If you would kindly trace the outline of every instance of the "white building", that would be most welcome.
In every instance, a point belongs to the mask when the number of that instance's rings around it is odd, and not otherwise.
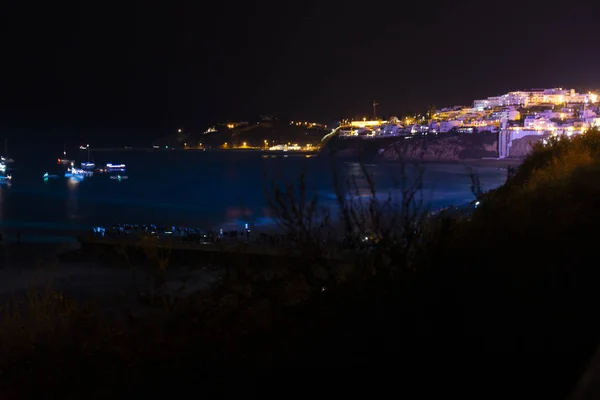
[[[541,116],[527,116],[524,121],[524,129],[543,130],[549,130],[555,128],[556,124],[554,123],[548,118]]]
[[[405,131],[403,127],[403,126],[398,123],[389,123],[391,124],[386,124],[381,126],[381,128],[379,132],[379,135],[388,136],[402,136],[406,135]]]
[[[493,108],[501,106],[505,105],[504,104],[504,100],[500,97],[488,97],[487,99],[479,100],[475,100],[473,106],[473,108],[479,111],[481,111],[488,108]]]
[[[450,121],[441,121],[440,124],[440,132],[448,132],[454,128],[462,125],[462,122],[457,120],[452,120]]]
[[[597,103],[598,99],[597,94],[589,92],[586,94],[578,94],[574,89],[553,88],[549,89],[533,89],[526,91],[516,91],[510,92],[501,96],[489,97],[486,99],[474,101],[474,108],[481,110],[488,108],[507,106],[521,106],[525,107],[534,105],[545,104],[556,104],[569,103],[573,104],[590,103]]]
[[[513,121],[521,119],[520,118],[520,112],[511,107],[508,107],[501,110],[493,112],[491,115],[491,119],[493,120],[497,120],[499,121],[505,119],[509,121]]]
[[[592,127],[600,127],[600,118],[591,118],[588,120],[585,121]]]
[[[584,118],[592,118],[596,117],[597,113],[593,111],[587,109],[583,111],[582,116]]]
[[[435,132],[439,132],[440,130],[440,123],[438,122],[430,122],[428,126],[429,126],[430,131]]]

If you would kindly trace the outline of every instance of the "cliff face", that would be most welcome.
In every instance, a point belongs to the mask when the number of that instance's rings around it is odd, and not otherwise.
[[[374,138],[368,139],[348,137],[343,137],[335,136],[328,141],[321,150],[321,154],[326,155],[330,155],[337,158],[357,160],[368,161],[374,159],[383,151],[392,144],[399,140],[396,138]]]
[[[388,160],[410,159],[429,161],[456,161],[489,157],[497,157],[498,134],[490,132],[483,132],[472,134],[459,134],[442,137],[422,138],[401,139],[386,148],[380,156],[382,158]]]
[[[549,137],[549,135],[540,136],[538,135],[531,135],[521,138],[512,140],[510,144],[509,157],[514,158],[523,158],[527,156],[532,150],[535,144],[542,141],[545,138]]]

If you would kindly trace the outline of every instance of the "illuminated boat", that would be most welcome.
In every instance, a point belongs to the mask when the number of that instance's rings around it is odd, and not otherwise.
[[[54,174],[50,174],[47,172],[43,175],[43,179],[46,181],[50,179],[55,179],[59,176]]]
[[[7,168],[5,163],[4,165],[4,162],[0,162],[0,172],[5,172]]]
[[[0,176],[0,184],[9,184],[11,182],[12,178],[12,176],[11,175],[8,175],[4,176]]]
[[[91,159],[90,153],[90,149],[89,144],[85,147],[80,145],[80,149],[87,149],[88,154],[88,158],[86,162],[82,162],[81,165],[82,168],[87,170],[91,170],[95,168],[95,164]]]
[[[126,165],[124,164],[117,164],[107,163],[106,166],[106,170],[109,171],[125,171],[126,167]]]
[[[72,167],[66,170],[68,171],[65,173],[65,177],[78,177],[82,178],[91,176],[93,175],[93,171],[89,171]]]
[[[58,163],[58,164],[67,165],[71,165],[75,162],[72,160],[70,160],[66,158],[66,147],[65,145],[63,152],[63,157],[57,159]]]
[[[110,176],[110,179],[116,180],[120,180],[119,181],[128,179],[128,176],[125,176],[117,175],[115,176]]]

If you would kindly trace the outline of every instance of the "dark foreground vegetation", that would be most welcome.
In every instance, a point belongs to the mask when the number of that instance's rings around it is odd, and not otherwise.
[[[304,185],[270,188],[270,204],[307,258],[304,263],[250,265],[241,258],[210,291],[178,299],[168,295],[156,302],[161,311],[148,318],[124,309],[125,320],[102,318],[97,307],[78,304],[53,291],[32,293],[17,309],[6,306],[0,333],[2,391],[7,398],[101,398],[124,395],[146,396],[166,393],[176,397],[239,394],[246,396],[323,396],[349,395],[425,397],[435,392],[448,396],[566,398],[593,356],[599,337],[600,272],[597,259],[600,219],[600,133],[593,130],[578,138],[556,141],[537,149],[500,189],[482,194],[473,175],[473,188],[480,205],[469,213],[451,209],[431,216],[419,201],[420,182],[399,174],[398,198],[382,201],[373,197],[365,201],[339,194],[341,221],[336,221],[307,196]],[[369,243],[344,263],[331,265],[324,261],[327,250],[326,238],[339,228],[347,239],[358,242],[369,236]],[[146,242],[148,268],[160,285],[170,260]]]

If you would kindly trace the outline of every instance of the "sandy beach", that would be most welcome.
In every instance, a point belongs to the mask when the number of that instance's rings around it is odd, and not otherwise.
[[[424,159],[407,159],[403,161],[407,163],[426,166],[428,164],[449,164],[464,165],[475,168],[482,167],[495,167],[504,169],[509,167],[518,167],[523,163],[523,159],[510,158],[500,159],[493,158],[479,159],[448,160],[422,158]],[[394,163],[403,162],[398,160],[396,160],[387,162]]]
[[[461,161],[456,162],[467,165],[474,168],[479,167],[495,167],[499,168],[518,167],[523,163],[523,159],[514,159],[507,158],[503,159],[468,159]]]
[[[50,290],[62,293],[65,297],[102,306],[103,311],[114,316],[116,312],[121,313],[126,309],[137,314],[154,311],[140,302],[140,293],[153,291],[154,280],[149,272],[136,268],[120,267],[97,261],[88,261],[75,258],[71,261],[61,260],[61,254],[78,250],[79,243],[55,244],[36,244],[24,243],[19,245],[15,244],[5,244],[0,247],[0,306],[16,300],[24,300],[29,292]],[[168,270],[165,288],[166,293],[176,293],[181,298],[206,288],[219,277],[216,269],[191,268],[177,267]]]

